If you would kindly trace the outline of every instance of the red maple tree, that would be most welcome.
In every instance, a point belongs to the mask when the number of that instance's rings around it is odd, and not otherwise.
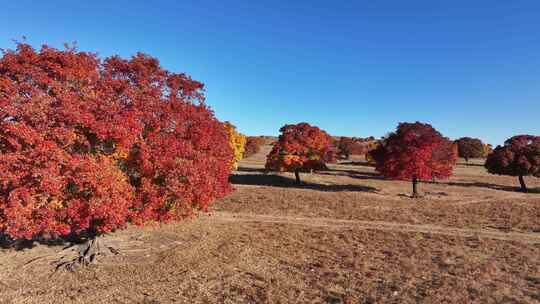
[[[503,175],[517,176],[519,180],[522,192],[527,192],[527,187],[525,183],[524,176],[531,176],[540,177],[540,136],[526,135],[518,135],[506,140],[503,146],[497,146],[488,156],[486,160],[485,165],[489,173]]]
[[[447,178],[452,174],[453,166],[456,161],[456,156],[452,148],[452,142],[443,136],[430,125],[417,122],[415,123],[400,123],[396,131],[388,135],[375,150],[370,153],[376,163],[376,170],[386,177],[401,180],[411,180],[413,190],[412,197],[418,197],[417,186],[418,180],[427,180],[437,178]]]
[[[61,51],[44,45],[38,52],[28,44],[17,44],[17,49],[4,51],[0,61],[0,169],[3,173],[0,177],[0,232],[16,239],[49,238],[82,233],[96,235],[124,227],[128,221],[140,224],[157,221],[177,220],[192,214],[194,209],[205,209],[212,200],[223,196],[231,190],[228,178],[232,154],[224,128],[204,103],[203,84],[184,75],[169,72],[161,68],[157,59],[140,53],[128,60],[113,56],[102,61],[93,53],[81,52],[69,47]]]
[[[301,182],[299,173],[312,170],[322,170],[326,169],[326,163],[335,161],[335,154],[331,136],[324,131],[307,123],[301,123],[293,125],[285,125],[280,130],[281,134],[267,157],[266,168],[268,170],[281,172],[285,171],[294,172],[297,184]]]

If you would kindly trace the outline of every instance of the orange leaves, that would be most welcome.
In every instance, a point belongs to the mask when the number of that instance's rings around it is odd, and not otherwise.
[[[301,123],[296,125],[286,125],[280,129],[281,133],[279,140],[275,142],[272,150],[267,157],[266,169],[276,171],[295,171],[318,170],[326,168],[325,163],[334,161],[335,155],[332,144],[332,138],[324,131],[318,128],[305,123]]]
[[[288,168],[293,168],[302,167],[303,163],[306,161],[305,157],[304,157],[296,155],[285,154],[287,155],[283,155],[282,160],[283,165],[285,168],[290,167]]]

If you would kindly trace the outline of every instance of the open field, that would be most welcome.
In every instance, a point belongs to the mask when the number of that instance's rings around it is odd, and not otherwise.
[[[241,162],[240,169],[230,177],[237,191],[214,205],[210,214],[179,224],[145,228],[132,227],[106,237],[112,241],[118,241],[122,254],[101,259],[100,264],[70,272],[55,272],[51,264],[55,253],[62,250],[62,245],[43,245],[17,250],[10,248],[0,249],[0,303],[349,303],[540,303],[540,179],[525,179],[534,193],[516,193],[517,178],[488,175],[478,162],[458,165],[451,180],[420,183],[419,189],[424,196],[417,200],[410,199],[411,183],[385,180],[359,160],[345,161],[331,166],[329,171],[301,175],[306,184],[296,187],[292,174],[264,174],[263,167],[268,145],[259,154]]]

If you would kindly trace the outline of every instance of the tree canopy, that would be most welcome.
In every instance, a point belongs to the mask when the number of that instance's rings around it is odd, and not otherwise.
[[[305,171],[326,169],[326,163],[335,161],[335,152],[332,143],[332,138],[324,131],[307,123],[300,123],[293,125],[285,125],[280,130],[281,134],[267,157],[266,169],[273,171],[284,171],[295,172],[297,182],[300,182],[299,172]]]
[[[485,165],[489,173],[503,175],[518,176],[522,191],[528,191],[523,176],[531,176],[540,177],[540,136],[526,135],[517,135],[506,140],[504,145],[496,147],[487,157]]]
[[[443,136],[429,124],[417,122],[415,123],[400,123],[395,132],[389,134],[371,154],[376,164],[376,170],[386,177],[401,180],[411,180],[413,183],[413,196],[417,196],[416,187],[417,181],[438,178],[447,178],[452,174],[453,166],[456,160],[456,156],[452,148],[452,142]]]
[[[486,157],[486,146],[480,139],[476,138],[466,137],[462,137],[456,141],[458,146],[458,150],[459,156],[463,158],[467,161],[471,158],[479,158]]]
[[[0,61],[0,189],[0,231],[14,238],[50,238],[81,232],[103,233],[124,227],[127,222],[142,224],[149,222],[175,220],[191,215],[195,209],[206,209],[213,200],[228,193],[231,189],[228,179],[232,154],[226,131],[204,102],[203,85],[184,74],[173,73],[161,68],[158,59],[139,53],[127,60],[114,55],[101,61],[94,53],[80,52],[73,48],[59,50],[45,46],[37,51],[27,44],[18,44],[15,50],[4,51]]]

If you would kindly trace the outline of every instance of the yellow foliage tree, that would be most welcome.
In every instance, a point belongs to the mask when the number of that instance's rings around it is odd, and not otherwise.
[[[231,164],[231,168],[234,170],[238,169],[238,163],[243,157],[246,141],[246,136],[240,133],[236,129],[236,127],[229,122],[224,122],[224,126],[228,133],[229,137],[229,143],[233,151],[234,157]]]

